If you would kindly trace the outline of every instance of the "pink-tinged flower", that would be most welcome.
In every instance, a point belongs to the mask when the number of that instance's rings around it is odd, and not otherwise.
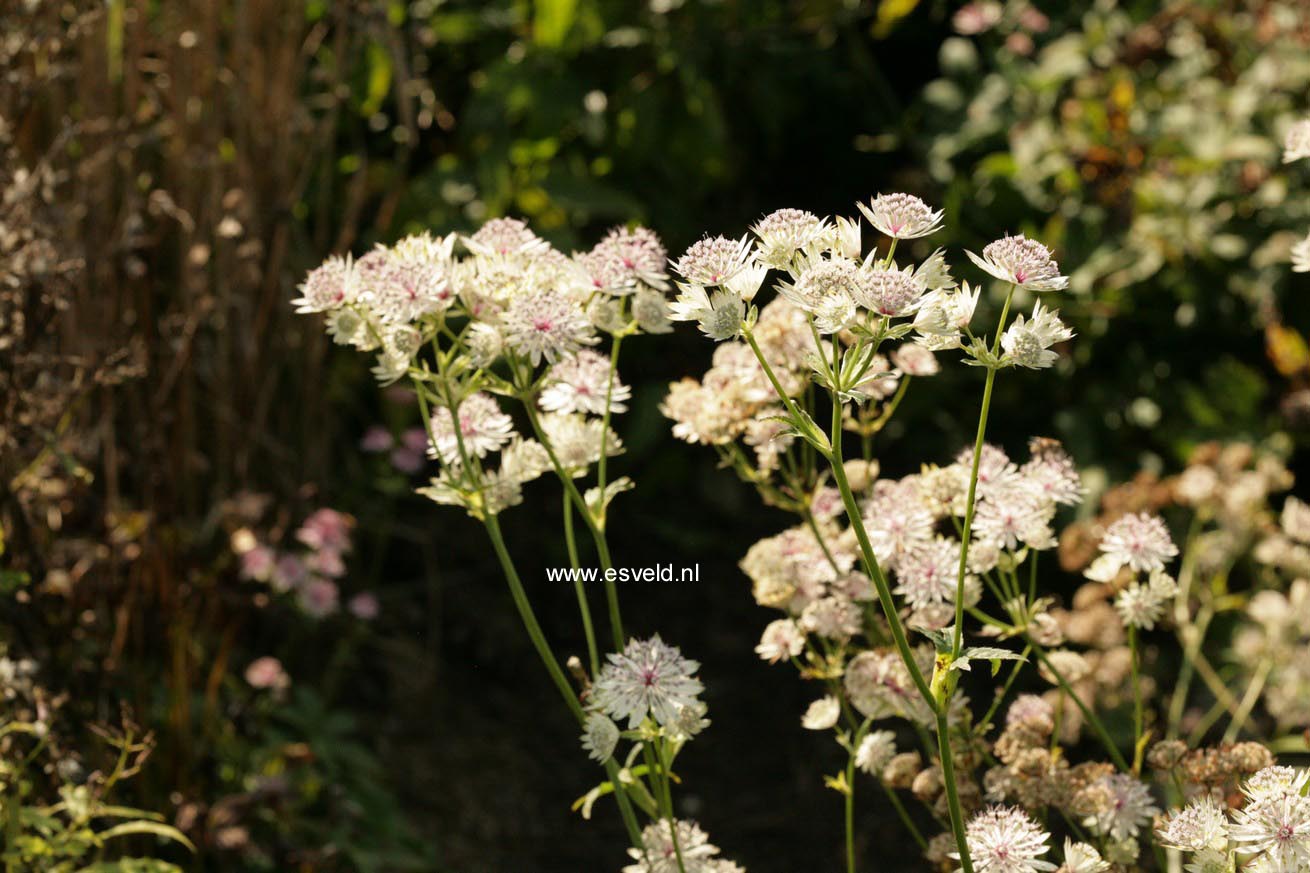
[[[1001,238],[987,245],[981,257],[968,250],[966,255],[979,267],[999,280],[1035,291],[1048,291],[1061,290],[1067,286],[1068,278],[1060,274],[1058,265],[1048,248],[1035,240],[1031,240],[1020,234]]]
[[[540,288],[527,290],[513,297],[502,316],[501,325],[506,342],[513,349],[536,365],[544,359],[552,364],[575,353],[584,346],[596,343],[594,328],[578,301],[566,293],[554,288]]]
[[[432,414],[431,425],[435,445],[428,452],[448,464],[461,463],[461,451],[480,458],[504,446],[514,434],[512,419],[502,411],[498,403],[491,395],[478,392],[467,396],[459,405],[459,433],[454,426],[454,420],[448,407],[441,407]]]
[[[350,551],[350,530],[355,521],[350,516],[328,508],[321,508],[309,516],[296,533],[296,539],[311,549],[325,549],[341,552]]]
[[[376,596],[370,592],[360,592],[350,598],[347,604],[348,611],[357,618],[364,621],[371,621],[377,618],[380,612],[380,605]]]
[[[1145,513],[1126,514],[1108,526],[1099,546],[1102,553],[1085,572],[1088,577],[1098,581],[1111,581],[1125,565],[1137,573],[1163,570],[1166,562],[1177,555],[1178,551],[1163,520],[1158,516]]]
[[[339,607],[339,590],[335,583],[327,579],[313,578],[299,587],[299,602],[302,609],[313,618],[323,618],[336,612]]]
[[[1055,870],[1057,865],[1040,859],[1049,849],[1049,835],[1024,811],[1016,807],[997,807],[984,810],[973,817],[967,825],[966,838],[975,871],[979,873],[1032,873]],[[959,857],[955,852],[950,857]]]
[[[385,428],[375,425],[367,429],[360,442],[360,446],[363,451],[370,453],[379,453],[391,449],[394,443],[393,435]]]
[[[239,574],[244,579],[261,582],[268,582],[274,573],[277,561],[275,552],[266,545],[258,545],[240,554],[239,560]]]
[[[934,211],[919,197],[902,193],[893,193],[874,197],[868,206],[857,204],[859,209],[874,228],[892,239],[912,239],[929,235],[940,229],[943,211]]]
[[[390,463],[397,471],[407,474],[413,474],[422,470],[424,463],[424,455],[422,451],[414,451],[402,445],[392,450],[389,456]]]
[[[345,575],[346,567],[341,553],[333,549],[324,548],[310,554],[305,561],[307,568],[315,574],[330,578],[340,578]]]
[[[487,222],[474,234],[463,239],[469,250],[479,255],[503,258],[517,256],[529,256],[541,253],[549,248],[549,244],[539,238],[523,221],[512,218],[496,218]]]
[[[353,301],[358,293],[358,275],[350,258],[333,256],[309,273],[305,281],[299,288],[301,296],[291,301],[299,313],[325,312],[335,309]]]
[[[423,427],[414,427],[406,429],[401,435],[400,443],[409,450],[421,453],[425,451],[428,445],[428,437],[426,431]]]
[[[750,239],[731,240],[721,236],[699,240],[689,248],[674,266],[675,271],[690,283],[704,287],[720,286],[733,278],[747,265],[751,251]]]
[[[610,653],[606,664],[601,669],[593,687],[593,697],[597,705],[616,721],[627,719],[629,729],[636,729],[649,713],[659,724],[667,726],[675,724],[682,709],[696,705],[703,685],[694,675],[700,666],[698,662],[685,658],[677,647],[667,645],[656,635],[648,640],[630,640],[623,653]]]
[[[308,571],[301,559],[291,554],[284,554],[277,559],[270,577],[269,582],[275,590],[283,592],[288,591],[298,586],[306,578]]]
[[[269,656],[265,656],[257,659],[249,664],[245,672],[245,679],[251,687],[262,690],[283,691],[290,685],[290,678],[277,658]]]

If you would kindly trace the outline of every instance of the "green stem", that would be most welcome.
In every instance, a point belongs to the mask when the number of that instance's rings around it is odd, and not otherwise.
[[[592,679],[599,673],[599,659],[592,618],[584,583],[575,572],[574,585],[587,646]],[[580,563],[578,557],[572,521],[573,507],[566,492],[563,501],[563,523],[567,549],[572,569],[576,571],[580,570]]]
[[[995,366],[988,366],[975,441],[960,552],[955,603],[956,611],[952,650],[952,658],[958,658],[963,646],[963,624],[966,574],[971,533],[976,505],[976,495],[981,459],[995,378],[997,370]],[[1015,289],[1013,284],[1005,300],[995,336],[993,354],[997,353]]]
[[[892,788],[885,783],[882,779],[878,777],[878,783],[883,789],[889,801],[916,843],[922,851],[927,851],[928,847],[927,841],[909,814],[899,797]]]
[[[617,365],[622,337],[617,335],[613,337],[609,366],[601,433],[600,457],[598,461],[598,492],[601,496],[602,508],[599,513],[598,526],[603,530],[605,526],[604,494],[607,481],[607,441],[611,422],[613,389],[617,374]]]
[[[846,772],[845,813],[845,841],[848,873],[856,873],[856,864],[854,838],[854,795],[855,755],[856,745],[852,744],[849,754]]]
[[[1066,696],[1072,699],[1082,713],[1089,724],[1091,724],[1113,762],[1122,770],[1126,772],[1131,769],[1115,745],[1104,725],[1091,709],[1083,702],[1058,670],[1048,659],[1043,649],[1035,643],[1025,630],[1025,639],[1039,660],[1056,679],[1059,686]]]
[[[1133,774],[1140,774],[1141,758],[1143,751],[1142,737],[1143,733],[1144,711],[1144,703],[1141,690],[1140,671],[1140,656],[1137,627],[1129,626],[1127,630],[1130,654],[1131,683],[1134,701],[1134,709],[1133,722],[1134,727],[1133,762]]]

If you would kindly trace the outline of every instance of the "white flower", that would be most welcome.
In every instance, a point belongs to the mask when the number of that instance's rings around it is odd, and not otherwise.
[[[560,291],[548,288],[534,288],[515,295],[500,319],[507,345],[529,358],[533,365],[539,364],[543,358],[551,363],[572,355],[582,347],[596,342],[592,325],[583,309],[575,299]]]
[[[1035,291],[1052,291],[1064,289],[1068,283],[1068,278],[1060,274],[1058,265],[1047,247],[1020,234],[1006,237],[988,244],[984,249],[981,257],[970,251],[965,251],[969,258],[983,270],[999,280]]]
[[[1093,846],[1083,842],[1076,842],[1066,839],[1064,846],[1064,864],[1060,869],[1060,873],[1104,873],[1110,869],[1110,865]]]
[[[892,362],[907,376],[918,377],[932,376],[940,372],[940,367],[933,352],[922,345],[911,343],[903,343],[891,353]]]
[[[794,284],[780,283],[778,287],[782,297],[806,312],[816,312],[828,301],[839,301],[835,304],[840,310],[853,305],[859,291],[859,286],[867,273],[862,273],[857,262],[844,258],[831,258],[811,261],[801,273]]]
[[[1150,823],[1158,810],[1147,786],[1129,774],[1114,773],[1101,778],[1099,785],[1109,793],[1109,801],[1105,808],[1088,818],[1085,823],[1097,833],[1120,840],[1136,837],[1141,827]]]
[[[1310,272],[1310,233],[1305,238],[1299,241],[1292,246],[1290,254],[1292,267],[1292,271],[1298,273]]]
[[[906,600],[907,605],[917,609],[944,603],[954,603],[956,591],[960,553],[960,542],[952,538],[937,536],[932,540],[919,544],[908,554],[897,563],[895,572],[898,584],[894,591]],[[971,578],[965,581],[976,586],[976,580]]]
[[[587,274],[592,287],[613,294],[629,294],[643,286],[655,289],[664,289],[668,282],[666,273],[667,253],[656,234],[643,226],[630,229],[621,227],[612,229],[588,254],[575,257]]]
[[[502,411],[493,397],[481,392],[477,392],[465,398],[459,405],[459,428],[457,434],[449,408],[443,406],[432,412],[431,427],[434,445],[429,448],[429,455],[449,464],[460,464],[462,452],[480,458],[498,449],[510,440],[514,433],[512,419]]]
[[[1058,359],[1059,355],[1049,349],[1057,343],[1069,340],[1074,336],[1074,332],[1060,321],[1058,312],[1043,308],[1041,302],[1037,301],[1034,306],[1031,319],[1026,321],[1023,315],[1019,315],[1002,336],[1001,345],[1008,362],[1015,365],[1035,369],[1050,367]]]
[[[887,764],[896,754],[895,734],[889,730],[880,730],[867,733],[856,748],[855,765],[864,772],[879,779]]]
[[[674,265],[674,270],[689,283],[700,286],[715,286],[724,284],[744,268],[750,258],[751,246],[748,237],[742,237],[739,241],[720,237],[704,238],[693,244]]]
[[[622,873],[745,873],[738,865],[730,861],[716,857],[720,852],[719,848],[709,843],[708,835],[694,822],[679,819],[675,824],[663,819],[646,827],[642,832],[642,848],[629,848],[628,853],[637,863],[624,867]]]
[[[1306,157],[1310,157],[1310,119],[1305,119],[1295,122],[1289,129],[1284,140],[1283,163],[1291,163]]]
[[[771,622],[763,631],[760,642],[754,650],[764,660],[774,663],[799,655],[803,651],[805,643],[805,636],[793,619],[781,619]]]
[[[1034,438],[1029,442],[1030,460],[1018,470],[1025,487],[1044,498],[1061,505],[1074,505],[1081,503],[1085,493],[1080,476],[1071,458],[1058,441],[1047,438]]]
[[[546,435],[547,441],[563,468],[574,475],[582,475],[589,466],[600,459],[604,441],[604,452],[607,457],[620,454],[623,450],[622,442],[614,431],[606,429],[602,419],[590,418],[577,414],[551,413],[541,417],[541,426]]]
[[[933,211],[921,198],[902,193],[875,196],[867,207],[862,202],[856,205],[873,227],[883,234],[894,239],[912,239],[929,235],[940,229],[943,211]]]
[[[980,287],[971,287],[966,281],[958,291],[946,290],[931,291],[921,299],[919,308],[915,315],[914,326],[919,335],[919,342],[933,352],[959,347],[962,330],[968,326],[972,318],[980,293]]]
[[[1198,852],[1207,848],[1224,848],[1227,844],[1227,830],[1228,822],[1224,809],[1209,795],[1204,795],[1172,813],[1156,830],[1160,843],[1165,846],[1188,852]]]
[[[604,415],[607,392],[610,398],[609,410],[614,414],[626,411],[625,401],[631,397],[631,389],[620,382],[617,373],[613,373],[612,385],[610,363],[608,359],[590,350],[581,350],[572,358],[560,362],[550,370],[546,387],[539,396],[539,405],[543,410],[570,413],[577,412]]]
[[[761,219],[751,229],[759,239],[757,248],[759,261],[768,266],[784,270],[790,268],[794,257],[798,252],[809,247],[827,232],[827,222],[810,212],[796,209],[780,209]]]
[[[1253,801],[1233,812],[1233,820],[1229,827],[1229,835],[1238,852],[1259,857],[1255,868],[1264,873],[1300,873],[1310,868],[1310,799],[1297,794],[1288,793]]]
[[[299,287],[300,295],[292,301],[298,313],[325,312],[336,309],[353,301],[358,293],[358,276],[350,257],[332,256],[311,272]]]
[[[584,724],[584,731],[581,737],[581,745],[588,753],[589,757],[599,763],[603,763],[612,757],[620,737],[620,731],[611,719],[600,713],[592,713],[588,715]]]
[[[1148,630],[1152,629],[1163,613],[1165,606],[1177,593],[1177,585],[1171,577],[1160,571],[1154,571],[1151,576],[1148,585],[1134,582],[1120,592],[1116,599],[1115,606],[1121,617],[1125,626]]]
[[[802,727],[811,730],[825,730],[831,728],[838,722],[841,712],[840,700],[832,695],[828,695],[811,703],[802,719]]]
[[[463,239],[466,247],[476,254],[496,258],[528,257],[542,253],[549,249],[549,244],[537,237],[525,223],[517,219],[509,218],[497,218],[487,222],[474,234]]]
[[[970,820],[966,829],[966,841],[976,873],[1032,873],[1055,870],[1057,865],[1039,858],[1049,851],[1048,841],[1051,837],[1020,808],[993,806],[979,813]],[[958,858],[958,853],[950,853],[950,857]]]
[[[360,259],[355,265],[360,299],[379,320],[393,324],[406,324],[426,314],[441,311],[448,307],[454,298],[445,269],[432,262],[398,257],[392,250],[379,246]]]
[[[676,321],[696,321],[704,334],[717,341],[732,339],[740,334],[745,312],[745,304],[742,297],[722,288],[709,295],[704,287],[697,285],[688,285],[679,283],[680,294],[669,307],[669,317]]]
[[[1124,515],[1109,525],[1102,537],[1099,548],[1103,553],[1084,574],[1098,581],[1107,581],[1115,576],[1122,567],[1127,566],[1135,572],[1147,572],[1164,569],[1165,562],[1179,554],[1164,522],[1159,516],[1143,513]]]
[[[1292,539],[1302,543],[1310,544],[1310,505],[1293,496],[1289,496],[1285,501],[1280,518],[1280,524],[1284,533]]]
[[[656,635],[648,640],[630,640],[623,653],[610,653],[593,686],[594,700],[608,715],[617,720],[627,719],[630,730],[637,728],[649,713],[662,726],[676,723],[680,709],[698,704],[697,698],[704,686],[694,675],[699,667],[698,662],[683,657],[677,648],[666,644]]]
[[[913,314],[918,308],[927,289],[922,282],[909,270],[883,269],[862,269],[859,284],[854,290],[853,296],[856,303],[877,314],[889,317],[901,317]]]

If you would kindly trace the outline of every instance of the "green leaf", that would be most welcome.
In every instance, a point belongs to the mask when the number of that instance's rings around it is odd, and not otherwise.
[[[103,841],[122,836],[141,834],[152,834],[158,837],[180,843],[195,853],[196,848],[182,832],[171,826],[157,822],[145,821],[134,821],[123,823],[102,831],[97,834],[98,839]]]
[[[544,47],[555,48],[562,46],[572,27],[577,13],[578,0],[535,0],[534,6],[535,10],[533,29],[534,42]]]

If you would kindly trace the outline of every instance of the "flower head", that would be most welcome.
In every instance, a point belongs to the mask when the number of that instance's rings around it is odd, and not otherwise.
[[[617,373],[612,374],[609,360],[593,351],[583,349],[572,358],[562,361],[551,369],[546,386],[539,397],[539,404],[543,410],[568,413],[579,412],[601,415],[605,412],[607,394],[611,414],[626,411],[625,401],[631,397],[631,389],[620,382]]]
[[[864,772],[877,777],[896,754],[895,734],[889,730],[871,731],[864,736],[856,750],[855,765]]]
[[[1001,344],[1008,362],[1018,366],[1035,369],[1050,367],[1058,359],[1059,355],[1049,349],[1057,343],[1069,340],[1074,336],[1074,332],[1060,321],[1057,312],[1042,307],[1041,301],[1036,301],[1030,321],[1020,314],[1001,337]]]
[[[975,871],[979,873],[1032,873],[1055,870],[1057,865],[1039,858],[1049,851],[1048,841],[1051,837],[1020,808],[993,806],[975,815],[969,822],[966,829],[966,840]],[[958,854],[952,852],[950,856],[958,858]]]
[[[494,398],[482,392],[477,392],[465,398],[459,405],[459,424],[457,432],[449,407],[441,407],[434,411],[431,420],[431,427],[434,444],[429,450],[429,454],[448,464],[460,464],[462,452],[481,458],[505,445],[514,434],[512,419],[502,411]]]
[[[984,249],[981,257],[971,252],[965,252],[975,264],[998,280],[1035,291],[1052,291],[1064,289],[1068,283],[1068,278],[1060,274],[1058,265],[1047,247],[1020,234],[1006,237],[988,244]]]
[[[802,719],[802,726],[809,730],[825,730],[834,726],[840,718],[841,710],[841,704],[837,697],[831,694],[810,703]]]
[[[939,210],[935,212],[920,198],[905,193],[894,193],[875,196],[867,207],[862,202],[856,205],[874,228],[892,239],[912,239],[929,235],[940,229],[943,211]]]
[[[712,238],[706,237],[693,244],[674,265],[675,271],[691,284],[702,286],[718,286],[726,283],[743,270],[749,260],[751,249],[749,239],[731,240],[721,236]]]
[[[502,327],[508,345],[529,358],[534,365],[539,364],[543,358],[551,363],[572,355],[583,346],[595,343],[593,328],[584,311],[575,299],[563,292],[552,288],[535,288],[515,296],[502,316]]]
[[[672,821],[661,819],[642,830],[642,848],[629,848],[628,853],[637,863],[624,867],[622,873],[742,873],[741,868],[733,862],[718,857],[720,849],[709,842],[708,835],[694,822],[683,820]]]
[[[542,240],[522,221],[514,218],[496,218],[487,222],[475,233],[463,240],[470,251],[483,256],[502,258],[540,254],[549,248],[549,244]]]
[[[1284,140],[1283,163],[1291,163],[1310,156],[1310,119],[1304,119],[1296,122],[1289,128]]]
[[[913,314],[917,309],[927,289],[923,283],[912,272],[893,269],[862,270],[862,279],[854,296],[856,303],[880,315],[891,317],[901,317]]]
[[[326,312],[340,307],[353,301],[358,291],[358,277],[350,257],[331,256],[320,266],[310,272],[299,288],[300,296],[292,301],[298,313]]]
[[[1145,513],[1126,514],[1109,525],[1102,537],[1099,548],[1103,554],[1086,570],[1086,575],[1098,581],[1110,581],[1125,565],[1135,572],[1148,572],[1163,569],[1166,562],[1177,555],[1178,551],[1163,520],[1158,516]]]
[[[612,720],[600,713],[593,712],[588,715],[584,724],[581,740],[582,747],[588,752],[588,756],[599,763],[603,763],[612,757],[620,736],[619,729]]]
[[[666,644],[656,635],[648,640],[630,640],[623,653],[609,653],[607,662],[601,669],[593,688],[595,701],[605,713],[617,720],[627,719],[629,728],[634,730],[649,714],[661,725],[676,724],[681,709],[698,703],[697,697],[703,689],[702,683],[694,675],[699,667],[698,662],[683,657],[677,648]]]
[[[1123,840],[1135,837],[1142,826],[1149,824],[1158,811],[1147,785],[1130,775],[1122,773],[1113,773],[1103,777],[1096,786],[1103,797],[1103,802],[1093,815],[1087,819],[1087,825],[1099,834],[1111,837],[1115,840]]]
[[[807,211],[787,208],[778,210],[766,216],[750,228],[759,240],[757,249],[760,262],[774,268],[789,269],[796,254],[812,245],[827,232],[828,226],[826,221]]]
[[[1228,821],[1223,808],[1209,795],[1204,795],[1172,813],[1156,830],[1160,843],[1165,846],[1188,852],[1197,852],[1207,848],[1220,848],[1226,845]]]

